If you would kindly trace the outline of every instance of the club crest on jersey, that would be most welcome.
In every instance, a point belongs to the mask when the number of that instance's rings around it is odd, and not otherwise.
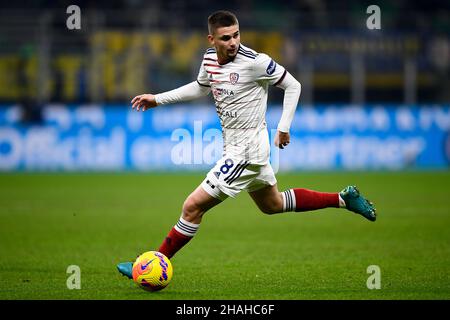
[[[235,84],[237,83],[239,78],[239,74],[237,73],[233,73],[235,72],[231,73],[230,74],[230,83],[234,85]]]
[[[275,71],[276,67],[276,63],[273,61],[275,60],[271,60],[266,70],[266,72],[268,75],[272,75]]]

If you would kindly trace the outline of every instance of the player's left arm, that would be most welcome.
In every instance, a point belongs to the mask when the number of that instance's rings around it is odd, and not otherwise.
[[[274,144],[281,149],[282,149],[290,143],[290,136],[289,132],[292,121],[294,117],[300,95],[301,91],[301,85],[290,73],[285,70],[284,78],[275,86],[282,88],[285,92],[284,91],[283,110],[282,115],[277,128],[277,133],[275,137]]]
[[[265,54],[260,53],[255,60],[254,67],[255,76],[257,80],[267,81],[272,85],[282,88],[285,92],[284,95],[282,115],[277,128],[277,133],[275,137],[274,144],[281,149],[282,149],[290,143],[290,137],[289,132],[292,121],[294,117],[301,91],[301,84],[282,66],[276,63],[272,58]]]

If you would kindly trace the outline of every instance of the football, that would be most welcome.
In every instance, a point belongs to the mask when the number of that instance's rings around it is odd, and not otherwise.
[[[157,291],[166,287],[170,282],[172,278],[173,270],[170,260],[162,253],[155,251],[149,251],[140,255],[133,264],[132,273],[133,279],[139,287],[149,291]]]

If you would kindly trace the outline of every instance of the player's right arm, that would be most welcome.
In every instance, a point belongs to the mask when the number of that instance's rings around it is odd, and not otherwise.
[[[134,97],[131,102],[133,109],[145,111],[160,105],[171,104],[195,99],[207,95],[211,90],[207,75],[202,62],[197,79],[197,80],[176,89],[155,95],[151,94],[144,94]]]
[[[131,102],[133,109],[145,111],[156,106],[175,103],[192,100],[198,98],[207,94],[210,92],[210,88],[201,86],[197,81],[193,81],[193,82],[173,90],[155,95],[151,94],[145,94],[139,95],[133,98]]]
[[[141,95],[136,96],[131,100],[132,108],[132,109],[136,109],[138,111],[143,110],[141,111],[145,111],[151,108],[153,108],[157,106],[156,100],[155,99],[155,95],[151,94],[143,94]]]

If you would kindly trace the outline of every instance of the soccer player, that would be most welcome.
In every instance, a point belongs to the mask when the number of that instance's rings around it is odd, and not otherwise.
[[[226,11],[218,11],[208,17],[208,39],[211,46],[204,54],[197,79],[190,83],[174,90],[158,94],[144,94],[134,97],[131,102],[133,109],[145,111],[158,106],[194,99],[212,92],[223,133],[223,156],[208,173],[202,183],[188,196],[183,205],[181,216],[157,250],[170,258],[194,237],[206,212],[229,197],[234,197],[242,190],[247,191],[260,210],[267,214],[273,214],[292,211],[308,211],[331,207],[344,208],[361,215],[371,221],[376,221],[376,213],[372,203],[366,200],[354,186],[349,186],[340,192],[326,193],[300,188],[295,188],[280,192],[277,187],[277,181],[269,161],[270,146],[265,117],[269,84],[284,89],[283,111],[277,129],[274,144],[281,149],[289,145],[290,141],[289,129],[295,113],[301,90],[301,85],[285,68],[263,53],[258,53],[240,43],[240,32],[237,18],[233,13]],[[132,262],[124,262],[117,266],[120,273],[132,279]]]

